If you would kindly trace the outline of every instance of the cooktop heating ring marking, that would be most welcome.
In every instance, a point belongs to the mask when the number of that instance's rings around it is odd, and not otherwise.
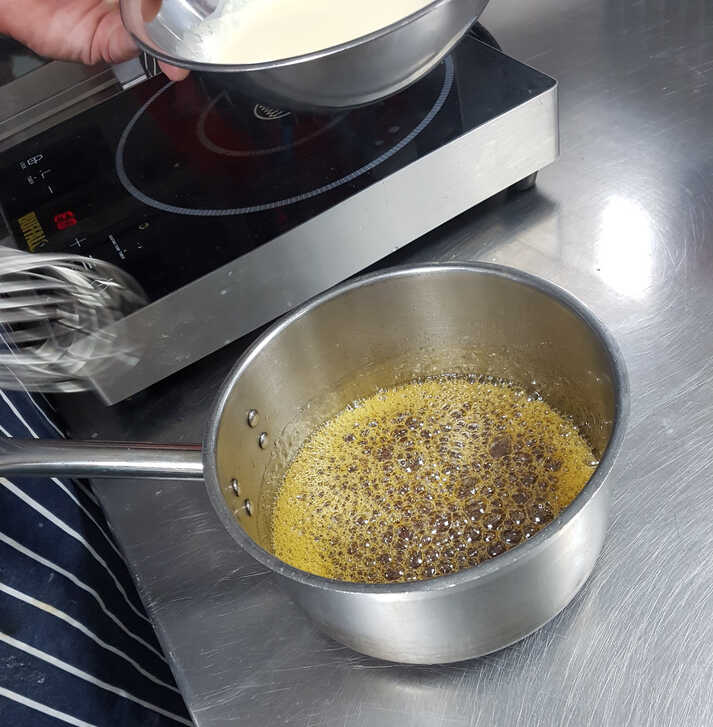
[[[249,206],[226,209],[207,209],[183,207],[166,203],[153,199],[137,188],[127,175],[124,162],[126,144],[134,126],[154,101],[172,86],[174,82],[169,82],[148,99],[134,115],[122,133],[117,148],[115,158],[116,171],[122,184],[133,197],[146,205],[165,212],[194,216],[211,217],[241,215],[277,209],[315,197],[345,184],[372,170],[392,157],[415,139],[431,122],[442,108],[452,88],[454,77],[454,63],[448,56],[445,60],[445,73],[443,85],[440,94],[430,111],[410,133],[394,146],[375,159],[352,172],[335,181],[301,194],[272,202]]]
[[[237,158],[244,158],[264,156],[290,149],[295,149],[312,140],[334,127],[346,117],[347,113],[340,113],[326,125],[299,139],[291,144],[284,144],[257,150],[247,150],[243,151],[220,146],[210,139],[205,127],[208,115],[221,99],[228,97],[227,91],[221,91],[208,105],[202,112],[196,126],[196,134],[203,147],[216,154]]]

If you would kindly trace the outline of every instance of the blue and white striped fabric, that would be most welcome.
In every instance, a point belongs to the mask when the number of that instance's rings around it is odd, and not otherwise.
[[[113,540],[96,499],[87,486],[68,480],[40,478],[7,479],[0,474],[0,724],[4,727],[56,727],[63,724],[121,727],[165,727],[192,724],[129,575],[124,559]],[[23,392],[0,392],[0,437],[61,437],[42,398]]]

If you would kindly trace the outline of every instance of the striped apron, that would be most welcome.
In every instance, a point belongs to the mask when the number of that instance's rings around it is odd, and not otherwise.
[[[125,727],[166,727],[192,723],[131,579],[121,551],[117,548],[95,496],[86,484],[55,478],[4,478],[0,472],[0,724],[4,727],[38,727],[66,725]],[[45,398],[23,392],[0,392],[0,437],[62,437]]]

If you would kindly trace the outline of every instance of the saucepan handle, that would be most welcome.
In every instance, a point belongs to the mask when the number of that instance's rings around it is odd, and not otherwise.
[[[2,438],[0,442],[0,476],[40,476],[104,478],[134,478],[200,480],[203,476],[203,463],[200,445],[164,445],[160,444],[78,441]]]

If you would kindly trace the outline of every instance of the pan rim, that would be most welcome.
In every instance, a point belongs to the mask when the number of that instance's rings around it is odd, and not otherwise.
[[[511,267],[485,262],[448,262],[398,266],[352,279],[316,296],[279,320],[254,341],[238,360],[221,386],[212,410],[203,445],[205,483],[212,506],[231,537],[251,556],[272,571],[292,581],[320,590],[398,598],[412,595],[427,595],[489,581],[504,571],[532,558],[560,533],[601,490],[621,449],[629,416],[630,400],[629,376],[619,345],[607,329],[579,299],[559,286],[534,275]],[[220,488],[215,457],[220,418],[229,397],[242,373],[263,348],[288,327],[318,307],[350,291],[387,280],[423,274],[440,274],[450,272],[462,272],[499,277],[528,286],[557,300],[587,325],[606,351],[612,365],[615,403],[614,424],[608,444],[592,477],[570,505],[553,521],[525,542],[488,561],[450,574],[416,582],[375,584],[347,582],[315,575],[292,566],[262,548],[243,530],[228,507]]]

